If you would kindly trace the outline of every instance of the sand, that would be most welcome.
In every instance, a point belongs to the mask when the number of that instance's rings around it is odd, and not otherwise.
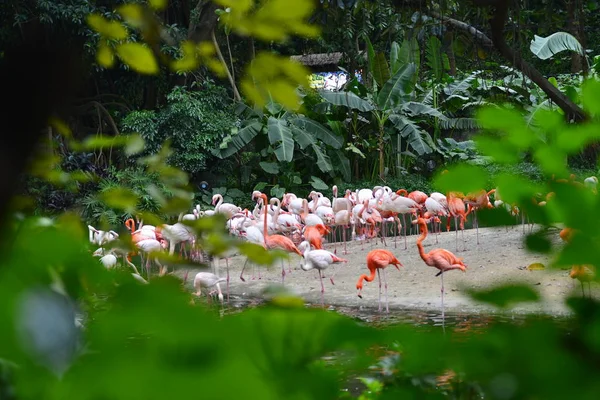
[[[444,248],[463,258],[468,269],[465,273],[455,270],[444,274],[445,295],[444,299],[446,312],[487,313],[499,311],[495,306],[474,301],[465,291],[472,289],[483,289],[504,283],[528,282],[540,295],[542,300],[534,303],[520,303],[510,307],[509,311],[515,313],[539,313],[565,316],[570,311],[563,300],[572,295],[582,295],[579,282],[569,277],[569,269],[554,269],[549,266],[554,255],[530,253],[525,248],[522,226],[505,228],[479,228],[479,245],[476,244],[476,231],[472,229],[464,231],[465,251],[459,232],[458,251],[456,251],[455,232],[444,232],[439,235],[437,245],[434,235],[430,233],[424,244],[426,252],[435,248]],[[357,295],[356,284],[360,275],[369,272],[366,266],[366,256],[369,251],[378,248],[385,248],[393,252],[403,265],[399,270],[393,267],[387,267],[388,293],[390,312],[406,309],[419,310],[440,310],[440,277],[435,277],[438,270],[425,264],[419,256],[416,245],[417,234],[407,237],[408,249],[404,249],[404,239],[399,236],[396,248],[392,237],[387,239],[387,246],[373,240],[363,244],[357,241],[348,244],[348,254],[343,254],[343,246],[337,244],[337,255],[348,260],[346,264],[336,265],[335,286],[328,280],[334,271],[331,267],[324,272],[325,293],[324,298],[326,306],[354,308],[359,312],[371,309],[377,313],[378,301],[378,281],[365,282],[361,300]],[[238,255],[229,259],[231,295],[254,298],[260,297],[268,285],[281,285],[281,265],[262,269],[262,279],[252,279],[253,268],[249,265],[245,273],[246,282],[242,282],[239,277],[245,258]],[[285,276],[285,288],[302,297],[309,303],[321,304],[321,287],[317,271],[304,271],[299,268],[301,257],[292,254],[290,260],[292,271]],[[545,270],[529,270],[525,268],[533,263],[541,263],[547,266]],[[549,236],[559,249],[562,244],[557,231]],[[226,276],[225,263],[222,259],[219,269],[219,276]],[[325,249],[334,251],[334,245],[326,242]],[[592,296],[597,295],[598,289],[592,283]],[[192,282],[196,270],[192,270],[189,275]]]

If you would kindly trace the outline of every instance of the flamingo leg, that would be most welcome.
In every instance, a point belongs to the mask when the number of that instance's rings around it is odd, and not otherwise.
[[[405,214],[402,214],[403,222],[404,237],[405,245],[405,250],[407,250],[407,244],[406,229],[406,225]]]
[[[243,267],[240,275],[240,279],[244,282],[245,282],[245,280],[243,276],[243,274],[248,262],[248,258],[247,257]]]
[[[229,258],[225,257],[226,263],[226,275],[227,273],[226,280],[226,285],[227,297],[227,301],[229,304],[229,300],[230,290],[229,292],[230,277],[228,261],[228,259]]]
[[[445,318],[444,299],[444,284],[443,275],[444,277],[443,270],[440,276],[441,276],[441,296],[442,314],[442,323],[444,323]]]
[[[321,286],[321,301],[323,308],[324,306],[324,290],[325,292],[323,281],[322,273],[320,269],[318,270]]]
[[[585,297],[584,286],[583,281],[580,281],[582,292],[582,296]]]
[[[378,268],[377,270],[379,286],[379,298],[378,296],[379,306],[378,311],[381,312],[381,302],[382,286],[380,274],[380,269]]]
[[[383,271],[384,281],[385,294],[386,308],[386,313],[389,313],[389,309],[388,294],[387,289],[388,291],[387,279],[387,275],[386,271],[387,271],[384,267]]]
[[[282,285],[284,285],[284,281],[285,277],[286,274],[283,260],[281,260],[282,274]]]
[[[474,214],[474,219],[476,227],[477,243],[479,245],[478,228],[478,221],[477,216],[477,212],[475,209]]]
[[[346,236],[346,229],[347,231],[346,227],[343,227],[343,231],[342,236],[343,234],[344,250],[344,254],[349,254],[347,253]]]
[[[455,226],[455,237],[456,251],[458,251],[458,225],[457,218],[458,217],[454,216]]]

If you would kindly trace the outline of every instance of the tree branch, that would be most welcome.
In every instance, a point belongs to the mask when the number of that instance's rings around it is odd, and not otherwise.
[[[517,52],[506,44],[504,36],[504,29],[508,16],[508,0],[472,0],[473,4],[479,7],[494,5],[495,10],[491,19],[490,24],[492,36],[491,38],[471,25],[449,17],[443,16],[436,12],[431,12],[430,15],[454,27],[470,34],[474,37],[479,44],[488,49],[495,49],[511,64],[541,88],[551,100],[561,108],[571,120],[582,121],[587,118],[586,113],[557,88],[552,85],[539,71],[528,62]]]
[[[225,69],[227,77],[232,87],[233,92],[235,101],[241,101],[241,97],[236,85],[235,81],[232,75],[222,54],[213,29],[211,33],[211,38],[216,51],[217,56],[219,60]]]
[[[503,31],[508,17],[508,0],[500,0],[496,2],[495,11],[490,21],[492,40],[496,49],[516,68],[522,72],[541,88],[551,100],[557,104],[567,115],[571,119],[577,122],[583,121],[587,119],[586,113],[557,88],[553,85],[534,67],[521,57],[519,53],[515,51],[506,44]]]

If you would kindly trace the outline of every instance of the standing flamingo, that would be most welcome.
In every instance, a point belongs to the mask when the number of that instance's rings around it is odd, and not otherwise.
[[[265,247],[268,249],[273,249],[277,248],[285,251],[289,253],[295,253],[302,257],[303,255],[300,251],[294,244],[291,239],[285,236],[281,235],[269,235],[267,227],[267,216],[268,214],[265,207],[264,214],[264,221],[263,234]],[[268,203],[266,194],[262,193],[258,193],[254,192],[252,199],[254,200],[259,197],[263,199],[263,204],[267,205]],[[282,259],[282,284],[284,284],[285,275],[285,271],[284,264]]]
[[[463,262],[461,258],[456,257],[453,253],[445,249],[432,249],[429,253],[425,253],[422,243],[427,236],[427,221],[422,218],[418,218],[417,220],[412,222],[418,224],[422,233],[417,240],[417,246],[420,256],[427,265],[437,268],[439,271],[436,276],[441,275],[441,293],[442,315],[442,319],[444,319],[444,292],[443,273],[450,270],[459,269],[465,272],[467,267]]]
[[[450,192],[447,197],[448,208],[450,215],[454,218],[455,224],[455,233],[456,251],[458,251],[458,230],[460,225],[463,242],[463,251],[466,250],[464,238],[464,223],[466,220],[465,204],[461,198],[461,194],[453,192]],[[450,229],[450,220],[448,217],[447,222],[447,231],[451,230]],[[458,218],[460,218],[460,223],[458,223]]]
[[[307,241],[302,241],[298,247],[303,253],[305,262],[300,266],[304,271],[308,271],[312,269],[317,269],[318,271],[321,284],[321,302],[324,306],[324,288],[322,271],[326,269],[332,264],[337,263],[347,262],[347,260],[338,257],[334,254],[328,251],[319,249],[311,250],[311,244]],[[333,275],[330,279],[331,283],[334,284]]]
[[[595,273],[595,269],[593,265],[574,265],[571,270],[569,274],[570,278],[579,280],[581,286],[582,292],[582,296],[585,297],[584,282],[588,282],[588,288],[590,299],[591,297],[591,282],[594,278]]]
[[[370,275],[362,274],[359,278],[356,287],[358,291],[358,297],[362,299],[363,279],[370,283],[375,279],[376,270],[379,282],[379,310],[381,313],[381,282],[380,271],[382,268],[384,275],[386,310],[389,314],[389,307],[387,291],[387,281],[385,268],[389,265],[394,265],[399,271],[399,266],[403,266],[401,263],[390,251],[382,249],[375,249],[368,253],[367,258],[367,266],[370,271]]]

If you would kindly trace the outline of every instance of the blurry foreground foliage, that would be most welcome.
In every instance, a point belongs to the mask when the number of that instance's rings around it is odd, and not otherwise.
[[[0,399],[149,399],[180,398],[201,394],[206,398],[325,399],[348,396],[344,388],[360,376],[376,377],[376,381],[365,379],[367,390],[361,398],[385,398],[595,399],[600,391],[600,305],[596,300],[576,298],[568,300],[573,313],[562,326],[551,319],[533,319],[513,324],[492,323],[484,329],[443,332],[403,324],[379,329],[330,312],[305,308],[283,298],[259,308],[221,317],[217,310],[198,303],[174,276],[152,279],[149,285],[140,284],[122,270],[107,271],[90,255],[84,221],[75,213],[66,213],[52,221],[30,217],[14,218],[10,229],[10,252],[1,259],[0,272]],[[504,165],[517,164],[519,154],[529,153],[548,183],[533,182],[519,175],[506,173],[496,176],[497,189],[505,202],[515,204],[544,229],[561,222],[582,232],[557,252],[546,238],[534,231],[535,240],[526,240],[533,251],[556,251],[554,266],[588,263],[600,267],[598,248],[600,237],[600,199],[589,190],[557,179],[569,176],[564,160],[599,139],[600,83],[589,81],[582,95],[591,120],[582,125],[571,125],[557,112],[540,113],[536,129],[526,126],[521,115],[504,109],[482,109],[478,119],[487,131],[476,140],[481,153]],[[186,174],[165,162],[172,153],[167,145],[157,154],[139,159],[139,166],[157,181],[145,189],[154,202],[151,213],[143,213],[146,223],[155,224],[190,208],[193,201]],[[276,31],[260,30],[277,22],[272,15],[251,9],[252,1],[218,1],[233,8],[231,18],[242,32],[273,39],[287,35],[289,30],[315,33],[291,17],[305,17],[305,11],[287,6],[289,24],[280,24]],[[260,264],[274,264],[276,256],[258,247],[230,240],[223,229],[224,221],[218,218],[197,220],[194,226],[206,251],[218,254],[233,247]],[[475,165],[458,165],[434,182],[438,190],[474,191],[486,186],[488,170]],[[54,127],[79,151],[120,145],[127,154],[141,154],[145,145],[139,136],[91,139],[82,143],[72,140],[65,126],[54,120]],[[76,189],[77,183],[96,179],[91,172],[66,172],[52,167],[57,161],[51,157],[38,160],[32,171],[39,179]],[[112,51],[139,72],[152,72],[151,52],[142,49],[143,44],[125,43],[98,50],[108,63]],[[536,291],[524,285],[472,293],[475,298],[500,306],[519,301],[537,301]],[[142,213],[140,194],[126,186],[114,186],[97,195],[124,213]],[[107,40],[125,40],[127,30],[122,24],[92,18],[90,22]],[[141,5],[134,4],[123,14],[134,27],[136,9]],[[545,196],[548,192],[556,193],[543,208],[531,201]],[[269,6],[282,15],[283,1],[272,1]],[[507,220],[496,212],[487,216],[490,223]],[[150,1],[155,8],[164,6],[162,1]],[[185,267],[170,259],[169,267]]]

